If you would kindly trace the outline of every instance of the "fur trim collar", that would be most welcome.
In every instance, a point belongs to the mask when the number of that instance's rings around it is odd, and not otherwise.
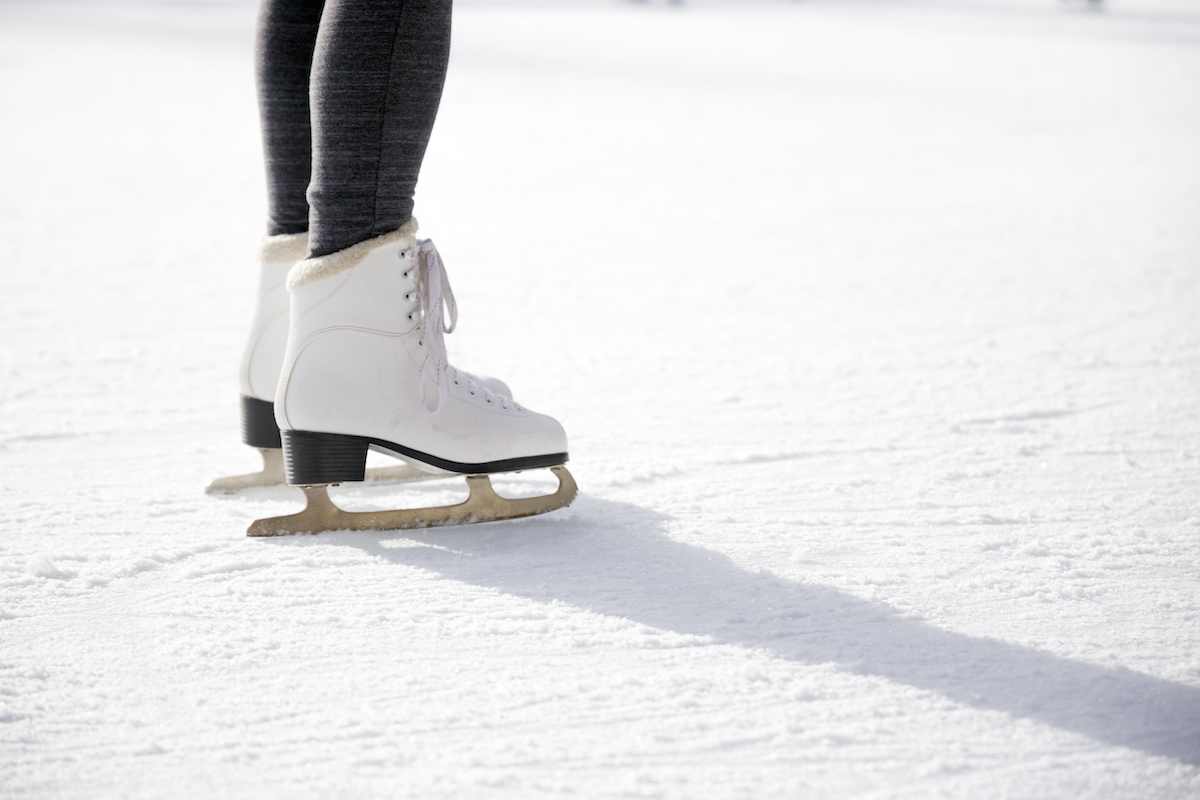
[[[307,258],[294,265],[288,274],[287,287],[289,291],[332,277],[355,267],[370,253],[380,246],[400,242],[404,242],[403,249],[415,248],[416,242],[417,220],[412,218],[395,231],[372,238],[331,254],[314,258]]]
[[[263,264],[301,261],[306,257],[308,248],[308,233],[304,233],[263,236],[258,245],[258,261]]]

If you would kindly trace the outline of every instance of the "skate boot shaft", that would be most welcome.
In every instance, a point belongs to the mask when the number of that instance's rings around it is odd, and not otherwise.
[[[307,250],[307,233],[263,237],[259,247],[260,268],[256,301],[239,371],[239,383],[242,396],[272,403],[286,347],[289,324],[290,297],[286,287],[287,276],[291,268],[305,257]]]

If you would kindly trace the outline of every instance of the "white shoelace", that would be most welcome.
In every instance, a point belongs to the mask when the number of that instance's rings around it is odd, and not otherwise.
[[[453,369],[455,386],[466,378],[471,396],[483,390],[485,402],[494,403],[495,395],[484,387],[479,386],[464,373],[449,365],[443,334],[453,333],[457,323],[457,307],[445,267],[433,242],[428,239],[417,240],[419,277],[418,288],[426,354],[421,366],[419,375],[421,399],[428,412],[437,413],[443,405],[449,393],[449,371]],[[433,370],[437,387],[437,403],[431,408],[426,390],[430,370]],[[507,401],[501,404],[507,409]]]

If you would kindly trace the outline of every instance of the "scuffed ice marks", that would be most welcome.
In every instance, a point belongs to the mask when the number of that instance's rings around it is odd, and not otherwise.
[[[6,612],[11,617],[20,616],[22,608],[35,606],[42,596],[76,597],[102,593],[110,587],[120,588],[127,582],[148,573],[186,563],[197,556],[215,551],[216,545],[200,545],[178,548],[157,548],[142,554],[102,543],[86,551],[79,552],[39,553],[26,557],[13,553],[0,560],[0,587],[9,590],[6,594],[11,601]]]
[[[75,574],[62,571],[46,554],[38,554],[31,558],[25,565],[25,572],[34,577],[62,580],[71,578]]]

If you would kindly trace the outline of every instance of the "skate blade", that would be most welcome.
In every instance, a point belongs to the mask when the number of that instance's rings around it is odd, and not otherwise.
[[[282,449],[274,448],[256,448],[263,458],[263,468],[258,472],[226,477],[220,477],[213,480],[205,490],[205,494],[224,493],[232,493],[246,488],[272,486],[286,483],[284,464]]]
[[[263,469],[258,472],[241,475],[215,478],[205,489],[205,494],[233,493],[247,488],[286,485],[286,477],[282,449],[276,448],[256,448],[263,457]],[[406,464],[395,466],[368,468],[365,474],[365,481],[383,483],[407,483],[445,478],[446,474],[430,473]]]
[[[376,530],[385,531],[456,525],[512,519],[542,514],[568,506],[575,499],[578,490],[574,479],[563,465],[550,468],[559,481],[559,487],[553,494],[529,498],[509,499],[498,496],[487,475],[471,475],[466,477],[470,494],[467,500],[457,505],[414,509],[360,512],[347,512],[334,505],[328,494],[327,485],[301,486],[307,501],[306,509],[296,514],[257,520],[250,525],[246,535],[253,537],[278,536],[339,530]]]

